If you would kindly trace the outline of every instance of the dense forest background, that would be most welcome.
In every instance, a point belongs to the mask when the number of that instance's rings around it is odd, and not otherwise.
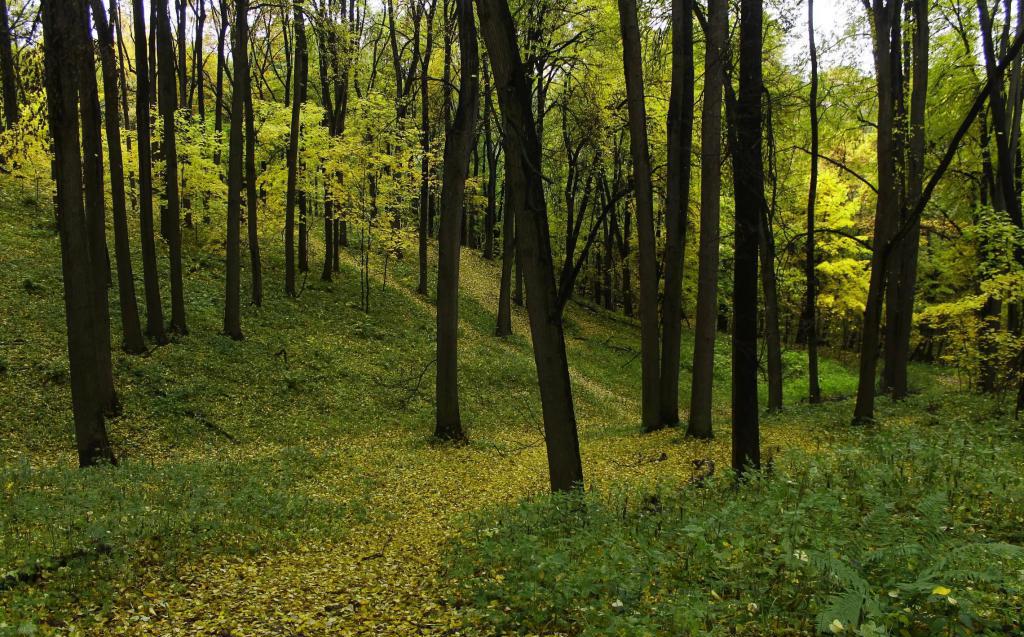
[[[0,504],[0,634],[500,634],[1020,634],[1024,584],[1024,447],[1016,417],[1024,407],[1024,241],[1021,115],[1024,110],[1024,2],[941,0],[294,0],[0,0]]]

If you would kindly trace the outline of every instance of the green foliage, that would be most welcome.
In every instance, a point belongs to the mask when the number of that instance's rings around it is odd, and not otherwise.
[[[501,630],[592,635],[684,634],[803,634],[820,632],[867,635],[935,635],[1008,634],[1019,632],[1024,590],[1024,550],[1020,528],[1024,520],[1024,487],[1020,459],[1024,443],[1015,423],[962,417],[946,402],[924,437],[918,426],[866,432],[814,455],[795,451],[775,460],[774,471],[738,486],[726,475],[701,488],[665,479],[653,490],[624,485],[579,496],[540,496],[510,509],[472,515],[470,528],[451,546],[449,575],[462,583],[458,599],[471,605],[476,616]]]

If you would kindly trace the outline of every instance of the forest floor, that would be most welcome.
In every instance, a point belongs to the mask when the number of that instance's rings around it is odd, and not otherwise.
[[[265,305],[243,307],[243,342],[220,336],[223,276],[218,244],[208,226],[186,236],[186,295],[190,334],[140,357],[115,354],[115,375],[125,414],[108,425],[121,466],[83,471],[75,468],[58,245],[49,211],[37,209],[16,187],[0,188],[0,530],[0,634],[267,635],[471,635],[489,632],[464,610],[446,565],[453,542],[482,510],[515,504],[548,488],[535,373],[523,310],[516,308],[513,338],[493,337],[499,265],[463,251],[460,348],[462,415],[470,443],[454,447],[431,441],[435,317],[430,302],[415,293],[415,259],[391,260],[385,287],[381,260],[373,259],[371,312],[360,310],[357,262],[351,249],[333,283],[321,282],[317,241],[299,299],[285,299],[275,234],[266,233]],[[679,430],[640,434],[638,335],[635,322],[582,304],[569,304],[565,329],[588,489],[687,481],[694,459],[711,458],[728,467],[728,350],[725,336],[716,357],[716,438],[708,443],[686,439]],[[763,448],[827,450],[849,439],[848,421],[856,377],[847,365],[830,357],[823,362],[823,390],[830,402],[813,408],[800,402],[806,388],[800,351],[787,352],[787,410],[763,418]],[[878,415],[888,422],[914,423],[921,410],[881,400]],[[951,394],[956,385],[932,370],[914,370],[932,388]],[[690,379],[684,364],[680,393],[688,396]]]

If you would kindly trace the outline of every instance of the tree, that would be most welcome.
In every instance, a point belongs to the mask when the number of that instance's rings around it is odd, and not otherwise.
[[[17,81],[12,48],[11,33],[7,0],[0,0],[0,76],[2,76],[2,94],[5,122],[7,129],[15,128],[20,116],[17,89]]]
[[[458,101],[453,124],[446,133],[443,180],[441,194],[441,216],[438,237],[437,339],[436,422],[434,436],[443,440],[459,440],[465,438],[459,411],[457,355],[460,237],[469,160],[474,140],[479,103],[479,61],[476,30],[471,0],[457,0],[456,9],[458,23],[460,54],[460,84]]]
[[[735,118],[736,144],[732,147],[735,204],[735,231],[732,354],[732,467],[738,473],[760,466],[758,403],[757,317],[758,309],[758,263],[759,229],[765,208],[762,148],[762,67],[763,45],[761,0],[742,0],[740,12],[739,61],[739,87]]]
[[[233,64],[231,120],[229,138],[227,223],[226,250],[226,281],[224,322],[223,329],[225,334],[238,341],[243,338],[240,322],[240,223],[242,191],[243,187],[242,180],[244,155],[243,126],[248,80],[248,0],[235,0],[234,27],[232,31],[232,54]],[[256,177],[250,173],[250,179]]]
[[[294,57],[295,88],[291,105],[291,124],[287,154],[287,163],[288,167],[285,222],[285,293],[291,297],[296,297],[295,274],[295,250],[294,245],[295,211],[297,200],[299,163],[298,159],[299,141],[301,132],[300,123],[301,108],[305,98],[306,80],[308,61],[306,55],[306,40],[302,4],[297,0],[293,3],[295,38]]]
[[[157,14],[157,38],[159,93],[159,108],[163,123],[163,137],[161,149],[165,162],[164,180],[166,205],[162,208],[161,223],[163,233],[167,240],[170,265],[171,301],[171,315],[170,330],[180,335],[188,334],[185,312],[180,219],[180,209],[175,114],[177,106],[172,38],[167,0],[156,0]]]
[[[694,87],[692,0],[672,0],[672,78],[669,101],[668,124],[668,156],[665,216],[665,288],[662,312],[662,345],[660,379],[660,423],[665,426],[675,426],[679,421],[679,386],[680,348],[682,321],[682,292],[683,268],[690,187],[690,162],[691,158],[694,109],[693,101]],[[610,257],[610,233],[606,251]],[[611,265],[607,263],[606,271],[610,277]],[[605,287],[610,290],[610,280]]]
[[[258,228],[258,208],[257,177],[255,156],[256,142],[255,115],[253,105],[251,78],[248,68],[248,60],[246,60],[246,72],[242,74],[245,109],[245,176],[248,238],[250,257],[251,293],[251,303],[258,307],[262,305],[263,291],[262,268]]]
[[[811,404],[821,403],[821,393],[818,368],[817,299],[817,288],[815,242],[815,214],[818,179],[819,129],[818,102],[818,61],[814,30],[814,0],[808,0],[808,30],[810,65],[810,172],[808,191],[805,254],[805,266],[806,290],[804,307],[801,317],[801,330],[806,342],[808,358],[808,399]]]
[[[431,201],[429,180],[430,176],[430,145],[431,135],[428,82],[429,78],[429,67],[433,50],[433,27],[436,8],[436,0],[430,0],[426,21],[426,42],[419,76],[421,105],[420,111],[421,157],[420,189],[418,204],[418,262],[419,266],[417,291],[424,296],[428,293],[428,241],[430,229],[430,214]]]
[[[701,188],[697,307],[696,306],[690,413],[687,435],[709,439],[712,435],[711,411],[715,337],[717,325],[721,170],[721,117],[724,74],[724,55],[728,24],[728,6],[724,0],[709,0],[705,31],[706,39],[704,91],[701,125]]]
[[[642,55],[637,14],[636,0],[618,0],[623,47],[623,57],[630,130],[630,143],[633,165],[639,259],[642,387],[642,424],[644,431],[653,431],[662,428],[659,397],[660,379],[658,315],[658,281],[650,159],[647,138],[646,109],[644,93]]]
[[[531,108],[531,96],[516,36],[516,28],[506,0],[477,0],[480,28],[486,45],[504,122],[506,171],[506,213],[516,215],[518,254],[523,264],[529,318],[541,398],[550,482],[553,491],[565,491],[583,488],[583,475],[561,315],[557,307],[557,297],[541,166],[541,147]]]
[[[124,182],[124,169],[121,145],[121,134],[119,125],[117,72],[114,48],[114,34],[112,26],[108,21],[101,0],[90,0],[98,37],[104,92],[104,118],[109,165],[116,263],[118,279],[119,302],[122,331],[122,347],[127,353],[138,354],[147,351],[139,316],[132,266]]]
[[[60,238],[74,425],[80,466],[86,467],[102,463],[117,463],[105,428],[102,379],[107,374],[98,368],[101,358],[96,350],[103,345],[96,337],[95,326],[98,320],[95,288],[103,284],[95,279],[96,270],[91,263],[92,253],[83,199],[82,160],[79,144],[79,113],[77,99],[79,84],[77,64],[69,62],[91,57],[89,47],[82,37],[85,32],[83,4],[72,0],[45,0],[41,5],[44,37],[44,68],[49,128],[53,143],[57,225]]]
[[[139,184],[139,206],[141,246],[147,319],[146,334],[159,345],[167,344],[168,340],[165,330],[154,236],[152,162],[150,111],[150,78],[143,4],[142,0],[133,0],[136,70],[136,119]]]

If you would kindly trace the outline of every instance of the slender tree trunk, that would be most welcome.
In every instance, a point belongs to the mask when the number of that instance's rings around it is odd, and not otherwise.
[[[224,95],[223,91],[226,60],[224,51],[227,37],[228,24],[228,5],[227,0],[220,0],[219,7],[219,21],[217,37],[217,59],[214,113],[214,128],[217,133],[223,132],[223,103]],[[219,144],[214,153],[214,163],[219,165],[221,156]]]
[[[102,0],[90,0],[98,36],[104,91],[104,108],[110,176],[116,265],[118,277],[119,303],[122,328],[122,347],[127,353],[138,354],[147,351],[140,321],[132,267],[124,181],[124,171],[119,127],[117,73],[114,48],[114,36],[112,28],[106,17]]]
[[[131,120],[129,107],[127,73],[126,68],[127,64],[125,60],[127,56],[126,48],[122,28],[122,20],[117,0],[110,0],[109,6],[111,19],[110,19],[116,33],[118,56],[118,67],[120,90],[121,104],[123,111],[124,124],[125,128],[131,128]]]
[[[704,97],[701,125],[701,190],[698,283],[690,411],[687,435],[709,439],[712,435],[711,407],[712,403],[714,353],[718,304],[719,239],[721,174],[721,118],[724,71],[723,57],[725,50],[728,22],[728,6],[725,0],[709,0],[705,60]]]
[[[479,108],[479,91],[477,38],[471,0],[457,0],[456,8],[459,36],[461,74],[458,103],[452,127],[447,131],[444,158],[444,170],[441,195],[441,215],[438,240],[436,417],[434,436],[443,440],[460,440],[465,438],[459,410],[457,347],[458,331],[459,239],[463,213],[465,186]]]
[[[95,279],[96,269],[92,266],[86,215],[83,205],[82,160],[79,147],[79,124],[76,97],[79,89],[78,66],[68,62],[91,56],[88,44],[82,40],[85,18],[82,3],[71,0],[45,0],[41,6],[44,40],[44,68],[49,129],[53,141],[58,229],[60,238],[74,425],[80,466],[85,467],[105,462],[116,463],[105,428],[102,379],[107,374],[98,368],[99,356],[97,350],[103,344],[96,336],[97,310],[95,288],[103,285]]]
[[[490,82],[489,67],[484,65],[484,86],[485,102],[484,115],[485,123],[484,145],[487,170],[487,186],[486,190],[487,198],[484,229],[483,257],[488,260],[494,260],[494,248],[495,228],[497,221],[497,206],[498,152],[492,136],[492,119],[494,112]]]
[[[106,211],[104,197],[104,176],[102,156],[101,118],[92,42],[91,37],[92,31],[87,4],[83,4],[80,10],[79,24],[82,29],[78,43],[84,46],[82,55],[74,60],[79,64],[78,72],[80,109],[81,115],[83,180],[87,229],[89,235],[90,263],[94,271],[94,298],[95,318],[93,324],[96,339],[97,369],[102,404],[108,413],[118,413],[120,409],[113,381],[110,340],[110,321],[108,297],[108,288],[111,281],[111,274],[106,236]]]
[[[759,253],[761,268],[761,283],[764,301],[764,326],[766,348],[768,391],[768,402],[767,407],[769,411],[780,411],[783,407],[783,375],[781,349],[781,338],[779,324],[779,304],[775,266],[776,251],[773,231],[767,205],[762,207],[758,234],[759,242]]]
[[[188,333],[186,322],[183,283],[182,252],[178,174],[178,162],[176,146],[175,113],[177,103],[176,94],[171,27],[166,0],[154,0],[158,10],[157,31],[157,45],[159,60],[158,74],[160,82],[159,93],[160,111],[163,121],[163,135],[162,150],[165,160],[166,216],[162,217],[162,227],[167,238],[170,263],[171,302],[171,317],[170,330],[183,336]]]
[[[304,21],[301,4],[297,1],[293,3],[295,36],[295,60],[294,65],[295,87],[291,109],[291,121],[287,154],[287,180],[285,230],[285,291],[288,296],[296,297],[295,274],[295,249],[294,245],[295,221],[295,210],[298,197],[297,189],[298,171],[298,157],[301,107],[304,100],[305,84],[306,54]]]
[[[232,57],[234,64],[232,83],[232,100],[229,139],[227,224],[226,249],[225,303],[223,333],[235,340],[241,340],[243,335],[240,323],[240,284],[241,274],[240,219],[242,203],[244,147],[243,115],[245,111],[245,98],[248,74],[248,0],[235,0],[234,26],[232,33]]]
[[[893,140],[895,128],[895,83],[893,79],[898,72],[893,66],[899,66],[899,48],[891,46],[894,40],[893,25],[901,0],[873,0],[871,13],[873,24],[876,72],[878,91],[877,161],[878,175],[878,197],[874,229],[874,249],[871,261],[871,271],[862,332],[857,398],[853,420],[855,424],[873,421],[878,352],[881,332],[880,326],[886,281],[886,246],[892,237],[899,214],[896,178],[897,165],[894,154]]]
[[[175,0],[176,22],[175,47],[177,55],[177,62],[176,66],[178,83],[177,91],[179,100],[178,107],[183,109],[188,107],[187,98],[188,93],[187,88],[188,67],[187,62],[186,25],[186,17],[187,4],[186,0]]]
[[[306,193],[301,190],[298,194],[298,272],[305,273],[309,271],[308,258],[308,227],[307,222],[308,210]]]
[[[159,345],[167,344],[168,340],[165,330],[154,234],[151,133],[150,114],[150,79],[143,0],[133,0],[136,68],[136,118],[139,183],[139,209],[142,259],[147,318],[146,334]]]
[[[506,0],[478,0],[480,26],[486,43],[504,120],[507,171],[506,209],[516,215],[518,253],[524,266],[528,299],[527,309],[529,314],[541,399],[551,488],[555,491],[582,489],[583,476],[561,316],[558,305],[541,167],[541,149],[531,110],[531,99],[517,42],[515,25]]]
[[[196,14],[196,33],[193,53],[194,57],[193,72],[193,88],[197,93],[198,114],[201,121],[205,121],[206,114],[205,109],[204,80],[203,68],[204,64],[203,51],[203,40],[206,16],[205,5],[206,0],[194,0],[198,5],[195,10]],[[191,92],[190,100],[191,105]]]
[[[814,0],[808,0],[808,31],[811,75],[810,80],[810,158],[811,162],[807,209],[807,235],[805,247],[805,266],[806,290],[805,301],[801,319],[801,332],[805,336],[808,356],[808,399],[811,404],[821,403],[821,393],[818,368],[818,343],[816,302],[817,298],[815,216],[818,174],[819,134],[818,103],[818,62],[814,31]]]
[[[508,166],[507,161],[504,168],[506,173],[503,185],[505,192],[503,199],[502,248],[502,262],[496,326],[496,336],[503,337],[512,335],[511,306],[513,267],[515,259],[515,218],[507,203],[508,199],[507,187],[508,179]]]
[[[428,295],[428,244],[430,225],[430,188],[429,184],[430,168],[429,156],[431,133],[429,110],[429,66],[433,49],[433,23],[436,0],[433,0],[427,15],[426,28],[426,43],[420,75],[421,119],[421,166],[418,214],[418,293]]]
[[[665,288],[662,313],[662,327],[663,335],[660,380],[660,421],[663,426],[676,426],[679,422],[679,394],[680,350],[682,319],[682,283],[690,184],[690,162],[692,149],[694,76],[693,55],[693,32],[691,0],[672,0],[672,80],[668,118],[668,169],[665,220],[666,226],[665,261]],[[606,277],[610,276],[611,263],[606,265]]]
[[[262,305],[263,293],[262,268],[258,228],[258,204],[256,163],[255,158],[256,137],[251,78],[246,59],[246,69],[242,75],[244,84],[243,89],[245,105],[245,157],[247,222],[251,277],[251,303],[258,307]]]
[[[7,1],[0,0],[0,75],[2,75],[2,82],[3,104],[6,128],[10,129],[15,127],[19,119],[19,108],[17,90],[17,81],[13,55]]]
[[[759,230],[765,209],[763,160],[761,155],[762,139],[762,10],[761,0],[741,0],[739,50],[739,86],[735,125],[737,144],[732,150],[736,210],[735,229],[732,360],[732,467],[739,475],[749,468],[760,468],[757,341],[758,281],[758,254]]]
[[[641,362],[642,374],[642,426],[645,431],[654,431],[663,427],[659,411],[660,372],[658,314],[658,280],[650,160],[647,140],[646,117],[642,65],[642,55],[637,14],[636,0],[618,0],[623,52],[634,178],[635,186],[640,282]]]

